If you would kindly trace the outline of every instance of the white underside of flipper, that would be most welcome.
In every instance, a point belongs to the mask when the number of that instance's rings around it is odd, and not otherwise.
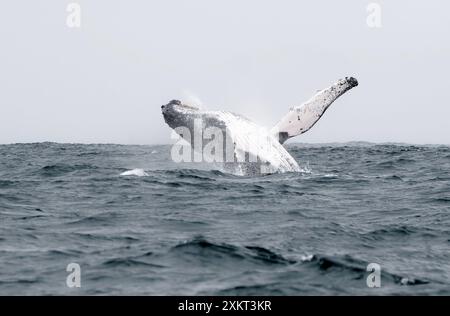
[[[289,112],[271,129],[271,133],[274,137],[279,139],[280,143],[283,144],[288,139],[301,134],[309,130],[320,118],[332,103],[340,96],[352,88],[358,85],[357,80],[351,77],[340,80],[331,86],[325,89],[320,91],[302,105],[291,108]]]

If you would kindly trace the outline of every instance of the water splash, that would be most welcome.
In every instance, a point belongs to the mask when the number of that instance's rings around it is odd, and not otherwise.
[[[181,94],[182,96],[183,103],[187,105],[197,107],[200,109],[204,108],[203,107],[203,103],[199,97],[191,91],[187,89],[184,89]]]
[[[138,168],[136,169],[134,169],[126,171],[120,174],[122,176],[137,176],[139,177],[148,176],[148,174],[145,170]]]

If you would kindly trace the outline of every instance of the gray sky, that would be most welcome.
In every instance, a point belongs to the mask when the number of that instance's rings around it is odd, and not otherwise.
[[[161,115],[160,106],[172,99],[200,98],[205,108],[227,110],[240,113],[269,128],[287,112],[289,107],[304,102],[318,90],[326,87],[342,77],[354,75],[361,84],[337,100],[317,124],[309,132],[294,139],[299,142],[332,142],[355,141],[430,143],[450,144],[449,61],[450,2],[442,0],[422,1],[365,1],[357,0],[335,1],[188,0],[168,1],[78,0],[81,7],[81,29],[66,26],[66,5],[73,1],[51,0],[34,1],[15,0],[2,3],[0,13],[0,143],[49,141],[151,144],[170,142],[170,132]],[[367,24],[367,5],[372,2],[381,4],[381,28],[370,28]]]

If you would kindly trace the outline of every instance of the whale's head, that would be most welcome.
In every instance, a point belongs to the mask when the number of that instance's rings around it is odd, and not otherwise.
[[[189,105],[183,104],[178,100],[172,100],[167,104],[161,106],[162,113],[166,123],[172,128],[176,128],[182,126],[189,126],[193,119],[197,116],[199,109],[196,107]]]

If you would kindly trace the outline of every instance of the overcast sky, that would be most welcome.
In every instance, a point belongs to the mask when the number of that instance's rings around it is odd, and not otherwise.
[[[145,144],[169,143],[171,134],[161,115],[160,106],[172,99],[201,99],[204,108],[227,110],[240,113],[269,128],[287,112],[290,106],[301,104],[318,90],[326,87],[342,77],[353,75],[361,84],[337,100],[322,118],[309,132],[294,139],[299,142],[333,142],[356,141],[426,143],[450,143],[450,68],[450,2],[442,0],[423,1],[372,1],[350,0],[342,1],[180,0],[176,1],[100,0],[63,1],[59,0],[11,0],[2,2],[0,13],[0,143],[53,141],[60,142]],[[81,4],[81,28],[68,28],[66,7],[71,1]],[[367,5],[372,2],[381,4],[381,28],[370,28],[367,23]]]

